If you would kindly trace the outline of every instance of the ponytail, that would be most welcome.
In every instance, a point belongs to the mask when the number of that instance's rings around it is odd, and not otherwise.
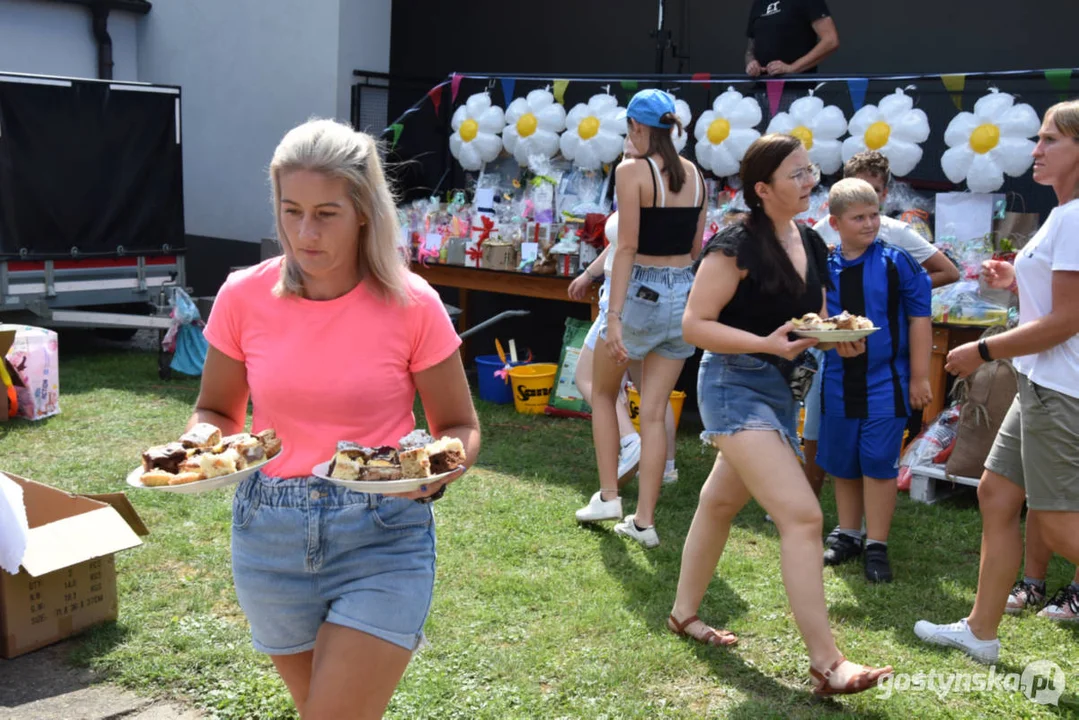
[[[665,171],[669,178],[670,189],[672,193],[679,193],[686,183],[687,174],[671,138],[672,129],[676,128],[679,134],[684,134],[685,130],[679,118],[674,113],[668,112],[661,117],[660,121],[672,127],[666,128],[650,128],[648,154],[657,154],[662,159]]]

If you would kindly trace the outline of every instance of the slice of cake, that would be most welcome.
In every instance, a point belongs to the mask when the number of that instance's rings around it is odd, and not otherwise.
[[[420,447],[407,450],[402,450],[398,455],[400,461],[403,476],[407,478],[425,478],[431,476],[431,465],[429,457],[425,447]]]
[[[187,452],[183,445],[177,442],[173,442],[162,446],[151,447],[141,455],[144,471],[159,470],[174,474],[178,472],[180,466],[187,458]]]
[[[402,470],[397,450],[389,446],[382,446],[374,449],[367,449],[366,456],[366,461],[360,477],[361,480],[381,481],[402,479]]]
[[[195,482],[206,479],[201,473],[191,472],[183,472],[174,476],[170,479],[168,484],[171,486],[186,484],[191,482]]]
[[[418,448],[422,448],[436,441],[426,430],[420,429],[416,429],[400,439],[399,443],[401,450],[410,450]]]
[[[282,442],[276,435],[275,429],[268,428],[254,435],[262,445],[267,458],[272,458],[280,452],[282,446]]]
[[[172,479],[176,477],[174,473],[159,469],[154,469],[143,472],[140,478],[143,485],[149,487],[156,487],[169,485]]]
[[[201,473],[207,479],[234,473],[246,466],[239,454],[234,450],[230,449],[218,454],[212,453],[205,453],[198,456]]]
[[[202,448],[211,448],[218,445],[221,441],[222,435],[220,429],[214,425],[209,423],[198,423],[180,437],[179,441],[184,447],[189,448],[195,447]]]
[[[333,478],[345,480],[358,480],[366,462],[366,456],[369,450],[356,443],[345,441],[338,441],[335,454],[329,465],[328,475]]]
[[[439,474],[451,471],[463,465],[465,460],[465,452],[462,442],[457,438],[445,436],[427,446],[426,451],[429,457],[431,471],[435,474]]]

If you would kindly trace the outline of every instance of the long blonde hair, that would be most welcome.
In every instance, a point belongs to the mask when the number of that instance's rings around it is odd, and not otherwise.
[[[326,119],[313,119],[289,131],[276,148],[269,171],[273,194],[274,215],[278,241],[285,252],[280,277],[273,290],[276,296],[304,296],[304,280],[281,223],[281,197],[280,178],[283,173],[299,170],[313,171],[346,181],[348,194],[359,217],[367,221],[361,226],[357,261],[360,275],[376,295],[405,304],[409,302],[407,287],[407,268],[397,247],[400,231],[393,193],[384,175],[376,141],[370,135],[355,131],[349,125]]]

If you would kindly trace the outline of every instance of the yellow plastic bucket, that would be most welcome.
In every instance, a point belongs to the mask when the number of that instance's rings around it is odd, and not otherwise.
[[[514,403],[517,412],[527,414],[542,414],[546,407],[555,382],[558,365],[553,363],[535,363],[511,368],[508,372],[512,386]]]
[[[626,390],[628,400],[630,416],[635,429],[639,432],[640,430],[639,420],[640,404],[640,397],[638,392],[633,385],[629,385]],[[673,412],[676,430],[678,428],[683,407],[686,396],[685,392],[674,390],[670,395],[670,402]]]

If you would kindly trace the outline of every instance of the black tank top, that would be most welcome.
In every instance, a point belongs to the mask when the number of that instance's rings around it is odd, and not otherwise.
[[[654,189],[654,206],[640,208],[640,217],[637,253],[643,255],[662,256],[688,255],[691,251],[704,201],[703,184],[699,171],[694,172],[695,189],[694,206],[686,207],[665,207],[666,189],[658,166],[651,157],[647,157]]]
[[[766,294],[761,287],[761,269],[758,240],[740,223],[718,232],[704,247],[695,267],[710,253],[718,251],[735,258],[739,268],[749,271],[747,276],[741,280],[732,298],[716,318],[720,323],[766,337],[792,318],[799,318],[808,312],[820,313],[823,302],[822,289],[831,287],[828,263],[828,249],[820,235],[814,229],[798,225],[807,261],[804,288],[798,296],[788,293]]]

